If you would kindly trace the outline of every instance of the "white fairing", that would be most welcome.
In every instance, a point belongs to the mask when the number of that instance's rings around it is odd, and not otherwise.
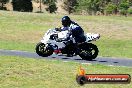
[[[65,39],[66,39],[69,35],[68,31],[62,31],[58,33],[58,38]]]
[[[45,34],[42,40],[40,41],[45,44],[52,43],[50,44],[54,46],[57,45],[59,49],[60,48],[65,47],[65,44],[62,42],[56,42],[55,40],[51,40],[50,37],[50,36],[54,34],[58,34],[58,38],[62,39],[66,39],[68,36],[68,31],[65,31],[59,32],[53,29],[49,29]]]
[[[61,39],[66,39],[69,35],[68,31],[60,31],[62,32],[57,31],[54,29],[49,29],[45,34],[43,37],[44,38],[40,41],[45,44],[49,44],[49,43],[54,46],[57,45],[59,49],[60,48],[65,47],[65,45],[66,44],[62,43],[67,41],[59,42],[54,41],[56,40],[52,40],[51,41],[50,36],[54,34],[58,34],[58,38]],[[87,33],[86,35],[85,33],[86,39],[85,43],[86,42],[94,41],[100,38],[100,35],[99,34]],[[70,39],[75,43],[74,37],[73,39],[71,35]]]
[[[86,42],[95,41],[99,39],[100,38],[100,34],[88,33],[84,35],[86,36]]]

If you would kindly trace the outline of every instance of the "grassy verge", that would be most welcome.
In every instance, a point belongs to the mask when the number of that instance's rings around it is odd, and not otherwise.
[[[64,15],[48,14],[28,13],[16,12],[12,12],[0,11],[0,49],[10,49],[17,50],[32,51],[33,53],[35,45],[39,42],[45,32],[46,31],[50,28],[58,27],[61,26],[61,21],[60,23],[61,17]],[[86,16],[74,15],[70,15],[71,19],[72,19],[79,23],[85,31],[85,32],[100,33],[101,35],[101,39],[96,42],[94,42],[98,47],[100,51],[99,55],[102,56],[115,57],[119,57],[132,58],[132,40],[132,28],[131,21],[132,23],[132,17],[114,16]]]
[[[9,42],[5,41],[0,41],[0,46],[2,49],[15,50],[19,50],[32,52],[35,51],[35,45],[36,43],[20,42],[21,41],[7,41]]]
[[[108,39],[101,39],[101,40],[95,43],[98,47],[100,52],[99,53],[100,56],[111,57],[120,57],[118,58],[125,57],[132,58],[132,41],[130,40],[122,40],[116,39],[118,40]]]
[[[37,59],[17,57],[7,56],[0,56],[0,87],[3,88],[122,88],[126,87],[127,88],[131,88],[132,84],[132,83],[130,84],[87,84],[81,87],[77,84],[75,78],[78,70],[77,70],[80,65],[79,63],[71,62],[63,62],[60,60],[51,60]],[[87,73],[92,74],[128,74],[132,75],[132,68],[124,67],[113,67],[102,65],[94,64],[96,65],[82,65],[82,66],[86,71]]]

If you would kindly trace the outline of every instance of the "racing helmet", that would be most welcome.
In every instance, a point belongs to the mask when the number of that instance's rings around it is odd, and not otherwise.
[[[64,16],[61,21],[63,26],[65,27],[70,26],[71,22],[71,20],[68,16]]]

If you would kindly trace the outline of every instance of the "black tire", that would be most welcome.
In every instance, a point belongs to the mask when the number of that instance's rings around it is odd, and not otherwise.
[[[91,43],[83,43],[85,44],[81,44],[79,47],[80,51],[79,55],[82,59],[87,60],[91,60],[95,59],[98,55],[99,50],[98,50],[97,46]]]
[[[76,82],[80,85],[82,86],[83,85],[87,82],[87,79],[83,76],[81,75],[76,77]]]
[[[39,42],[36,46],[36,53],[40,56],[45,57],[49,56],[53,54],[53,48],[50,46],[45,47],[45,44],[40,42],[40,44]]]

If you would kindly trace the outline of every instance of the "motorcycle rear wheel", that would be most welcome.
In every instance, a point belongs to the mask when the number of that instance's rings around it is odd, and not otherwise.
[[[51,46],[47,46],[47,48],[44,43],[39,42],[36,46],[36,53],[40,56],[45,57],[49,56],[53,54],[53,48]]]
[[[79,56],[84,60],[90,60],[88,61],[95,59],[98,55],[99,50],[98,50],[97,46],[91,43],[85,43],[79,46],[80,50]]]

